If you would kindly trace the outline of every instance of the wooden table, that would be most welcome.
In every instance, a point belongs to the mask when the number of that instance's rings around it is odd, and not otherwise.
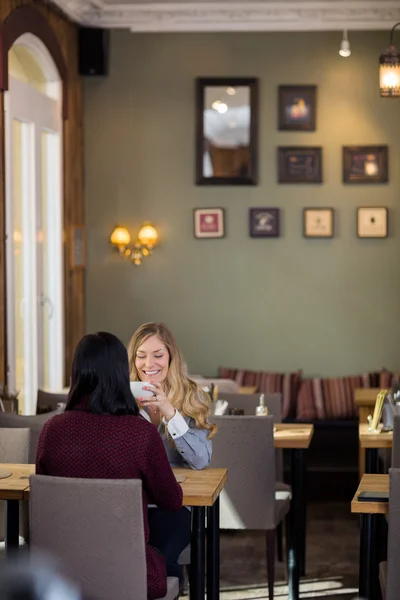
[[[17,548],[19,543],[19,502],[26,498],[26,490],[29,489],[29,476],[35,472],[35,465],[4,464],[0,464],[0,471],[7,472],[12,472],[10,477],[0,479],[0,500],[4,500],[6,509],[5,514],[6,525],[5,528],[5,539],[6,551]]]
[[[181,484],[183,492],[183,504],[192,507],[191,565],[193,566],[191,580],[191,597],[195,600],[203,600],[205,596],[205,575],[207,571],[207,598],[211,600],[218,600],[219,596],[220,568],[219,519],[219,496],[227,481],[227,469],[219,469],[196,471],[189,469],[172,469],[176,475],[184,476],[185,480]],[[10,477],[0,480],[0,500],[6,501],[6,546],[7,550],[18,548],[19,534],[19,501],[29,499],[29,475],[35,474],[35,465],[0,464],[0,471],[7,471],[13,473]],[[205,518],[207,514],[207,569],[206,568],[206,535]]]
[[[393,431],[383,432],[382,429],[382,425],[378,426],[378,433],[374,433],[368,430],[369,425],[366,423],[359,424],[359,443],[360,447],[365,453],[365,470],[367,474],[379,473],[379,464],[378,449],[388,449],[392,448],[393,438]]]
[[[313,424],[296,424],[280,423],[275,425],[274,438],[274,444],[275,448],[288,449],[308,449],[314,432],[314,428]]]
[[[389,475],[369,474],[365,474],[362,478],[355,495],[351,503],[351,513],[360,514],[361,520],[360,545],[359,595],[369,600],[375,600],[380,597],[379,572],[379,564],[382,553],[382,546],[386,546],[384,531],[386,530],[386,524],[383,517],[388,513],[388,502],[369,502],[359,501],[358,497],[361,491],[377,491],[389,493]]]
[[[381,388],[356,388],[354,395],[354,403],[358,406],[359,418],[359,424],[367,424],[367,417],[373,414],[377,395],[381,390]],[[360,481],[366,470],[366,450],[360,446],[359,453],[359,475]]]

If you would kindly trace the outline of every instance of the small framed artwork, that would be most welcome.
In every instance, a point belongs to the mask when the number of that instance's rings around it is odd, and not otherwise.
[[[278,183],[322,183],[322,147],[312,147],[302,146],[300,147],[278,147]]]
[[[303,232],[305,237],[312,238],[332,238],[334,234],[334,210],[331,208],[305,208],[303,211]]]
[[[276,208],[253,208],[249,210],[250,230],[250,236],[256,238],[262,238],[279,237],[280,233],[280,209]]]
[[[357,210],[357,236],[360,238],[386,238],[388,235],[388,209],[385,207],[359,207]]]
[[[314,85],[281,85],[278,89],[278,129],[285,131],[315,131],[316,127],[316,97],[317,87]]]
[[[343,147],[343,183],[388,183],[388,145],[382,145],[380,146],[373,146]]]
[[[223,238],[225,235],[225,211],[221,208],[207,208],[203,209],[194,209],[194,236],[197,238]]]

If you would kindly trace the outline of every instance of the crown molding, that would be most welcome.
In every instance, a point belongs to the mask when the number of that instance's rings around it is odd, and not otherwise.
[[[308,1],[290,0],[255,2],[200,2],[128,3],[110,4],[105,0],[51,0],[74,21],[87,26],[129,29],[134,32],[218,32],[241,31],[321,31],[340,30],[346,27],[349,30],[389,30],[400,18],[400,5],[399,0],[360,0],[347,1],[331,0]]]

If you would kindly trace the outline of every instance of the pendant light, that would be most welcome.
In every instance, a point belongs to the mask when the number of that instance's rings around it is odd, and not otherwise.
[[[400,53],[393,44],[393,37],[395,29],[400,25],[400,21],[393,26],[390,35],[390,41],[389,46],[383,54],[381,54],[379,61],[379,66],[380,97],[400,98]]]
[[[351,54],[350,44],[348,40],[347,32],[346,28],[344,31],[343,29],[343,37],[341,43],[341,45],[339,51],[339,55],[343,57],[349,57]]]

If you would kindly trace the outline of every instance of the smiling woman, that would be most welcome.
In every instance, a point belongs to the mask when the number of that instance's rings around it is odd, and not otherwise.
[[[207,394],[194,382],[187,377],[184,361],[172,333],[164,324],[151,322],[143,325],[132,335],[128,350],[131,381],[144,381],[143,389],[153,391],[153,397],[142,396],[137,398],[144,409],[143,415],[156,425],[161,436],[171,465],[195,469],[203,469],[210,464],[212,452],[211,438],[216,434],[216,426],[207,422],[211,402]],[[185,507],[172,516],[156,506],[149,506],[150,541],[166,558],[168,576],[178,576],[182,582],[182,571],[178,561],[180,555],[190,542],[190,532],[191,514]]]
[[[133,334],[128,349],[131,381],[142,381],[149,384],[142,387],[155,393],[153,398],[137,398],[148,411],[153,423],[160,426],[160,433],[166,440],[172,436],[174,440],[176,448],[167,443],[166,447],[172,463],[178,466],[189,466],[195,469],[207,467],[211,458],[211,439],[216,431],[216,426],[207,422],[210,406],[209,396],[196,384],[188,378],[184,361],[171,331],[163,323],[145,323]]]

